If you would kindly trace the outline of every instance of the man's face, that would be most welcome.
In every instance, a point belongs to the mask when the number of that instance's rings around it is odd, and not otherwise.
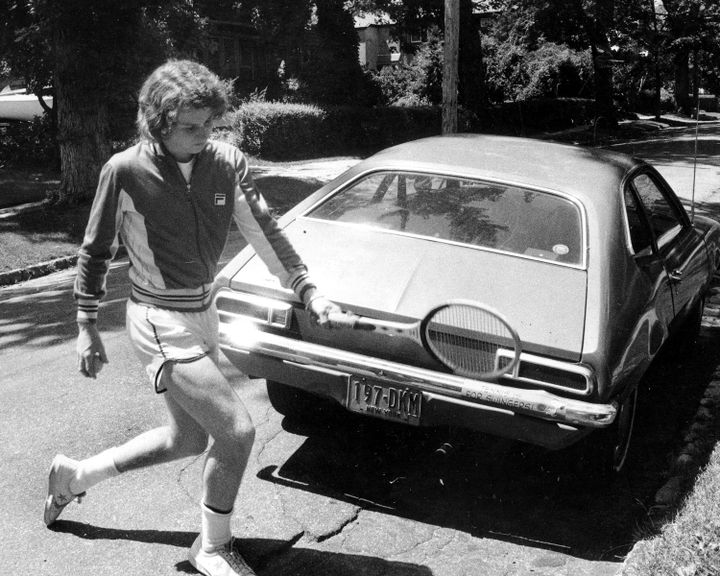
[[[162,136],[162,142],[173,157],[180,162],[187,162],[204,148],[210,136],[213,126],[213,114],[211,108],[183,108],[178,113],[175,124],[167,136]]]

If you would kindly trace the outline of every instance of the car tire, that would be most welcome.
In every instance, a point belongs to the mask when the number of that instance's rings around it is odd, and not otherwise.
[[[309,421],[333,412],[336,407],[330,401],[289,385],[277,381],[267,380],[266,385],[269,401],[273,408],[282,415],[292,420],[301,421]]]
[[[670,359],[676,359],[682,358],[691,351],[699,336],[703,317],[705,300],[702,296],[698,302],[668,342],[669,346],[667,346]]]
[[[608,431],[610,435],[608,450],[609,456],[609,462],[611,470],[616,473],[622,472],[627,462],[633,435],[635,424],[635,420],[639,390],[637,385],[619,407],[615,422]]]
[[[580,442],[570,447],[574,472],[579,474],[591,481],[606,481],[611,477],[624,472],[628,463],[635,423],[638,395],[637,386],[622,403],[618,408],[618,412],[614,421],[608,428],[594,431]]]

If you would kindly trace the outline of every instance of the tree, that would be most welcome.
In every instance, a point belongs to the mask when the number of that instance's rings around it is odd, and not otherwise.
[[[203,32],[200,18],[191,1],[131,0],[110,3],[81,0],[66,2],[59,0],[0,0],[0,6],[9,17],[0,31],[0,44],[12,69],[24,77],[32,90],[39,94],[47,86],[53,93],[53,113],[56,117],[56,132],[61,168],[61,183],[54,200],[59,204],[77,204],[89,201],[93,197],[100,169],[111,153],[111,129],[122,124],[131,125],[136,104],[135,97],[141,78],[169,55],[191,54]]]
[[[353,17],[338,0],[315,0],[315,24],[312,29],[316,42],[308,49],[311,55],[309,64],[303,68],[300,78],[310,99],[320,103],[341,104],[362,100],[364,78],[358,58],[358,36],[354,28]]]
[[[449,134],[457,132],[457,95],[458,73],[459,31],[459,23],[460,11],[459,0],[445,0],[445,19],[443,80],[442,115],[442,134]]]

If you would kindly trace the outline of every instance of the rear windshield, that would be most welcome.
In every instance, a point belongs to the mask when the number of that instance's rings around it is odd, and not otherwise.
[[[501,184],[422,173],[400,172],[377,172],[365,176],[332,196],[312,210],[308,216],[320,219],[362,225],[421,236],[457,242],[550,260],[578,264],[582,261],[582,233],[580,212],[576,205],[564,198],[553,194]]]

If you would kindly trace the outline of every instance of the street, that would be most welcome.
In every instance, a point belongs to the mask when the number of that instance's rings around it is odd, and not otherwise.
[[[608,479],[587,476],[573,461],[574,451],[552,452],[476,434],[459,435],[445,430],[407,429],[349,417],[303,425],[285,420],[270,407],[263,381],[248,379],[223,360],[222,368],[248,407],[257,428],[256,442],[235,509],[234,530],[246,559],[260,575],[347,575],[456,576],[543,575],[602,576],[616,574],[634,543],[646,536],[641,526],[665,477],[668,455],[688,425],[720,359],[720,336],[712,325],[705,325],[695,351],[688,359],[661,359],[644,382],[632,463],[626,475]],[[49,464],[57,452],[81,459],[163,423],[164,399],[155,394],[132,351],[124,331],[124,302],[129,292],[126,259],[113,263],[99,321],[110,361],[96,381],[83,378],[76,369],[74,307],[72,296],[73,269],[0,290],[0,383],[4,398],[0,406],[0,462],[4,463],[0,486],[5,496],[0,515],[4,572],[15,575],[72,576],[194,574],[185,554],[198,532],[202,456],[123,475],[93,488],[81,504],[70,504],[50,530],[43,525],[42,514]],[[690,200],[694,143],[687,132],[678,131],[675,139],[627,145],[622,149],[653,161],[686,202]],[[701,211],[718,216],[720,185],[720,136],[717,127],[701,131],[695,198]],[[453,446],[445,452],[436,451],[446,442]]]

